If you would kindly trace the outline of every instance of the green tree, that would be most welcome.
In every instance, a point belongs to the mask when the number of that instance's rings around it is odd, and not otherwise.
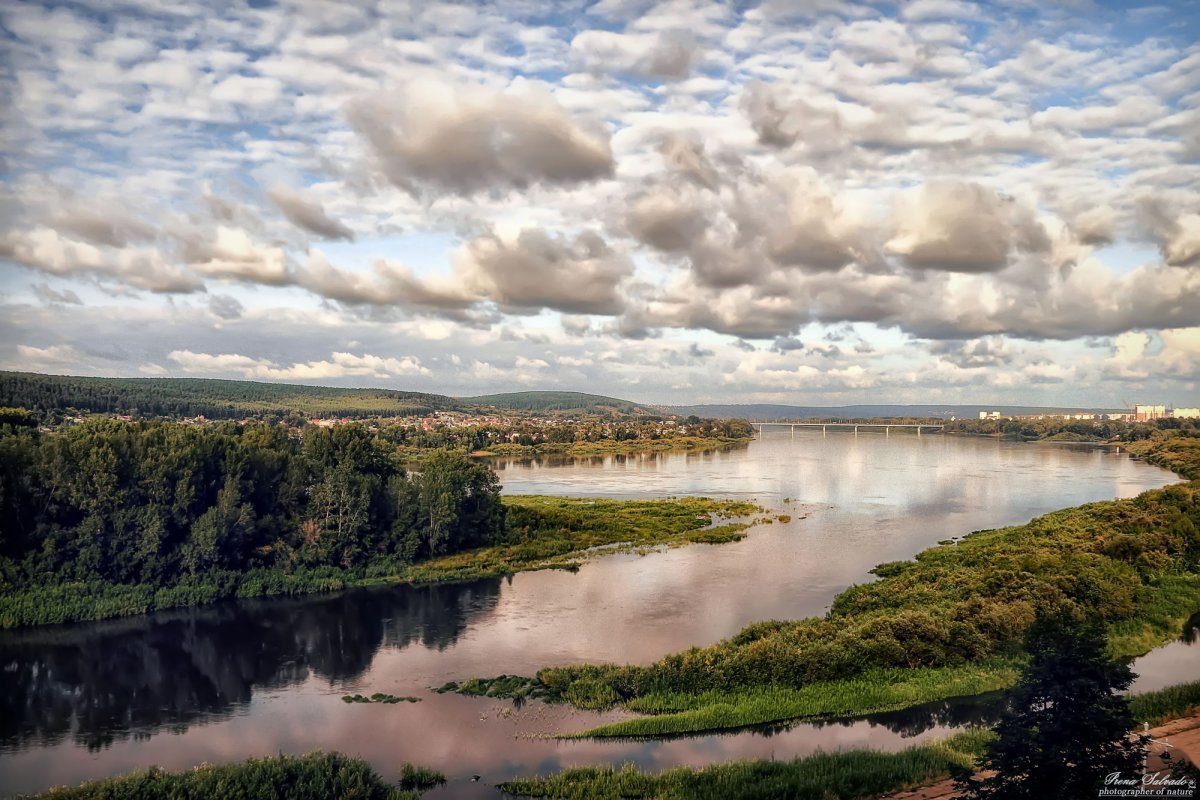
[[[426,459],[417,478],[418,524],[427,555],[431,557],[491,542],[503,530],[504,512],[499,495],[500,486],[494,472],[486,466],[472,461],[461,453],[444,450],[435,452]]]
[[[995,729],[998,738],[988,747],[980,767],[995,774],[979,780],[966,773],[955,778],[963,797],[973,800],[1041,800],[1045,798],[1093,800],[1109,774],[1122,771],[1127,778],[1135,778],[1141,762],[1141,752],[1127,737],[1135,724],[1123,693],[1134,679],[1129,667],[1106,657],[1104,630],[1098,623],[1080,623],[1062,612],[1037,618],[1025,638],[1030,660],[1016,686],[1009,693],[1007,707]]]

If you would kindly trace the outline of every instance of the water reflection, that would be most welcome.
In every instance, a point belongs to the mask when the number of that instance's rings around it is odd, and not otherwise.
[[[403,648],[415,643],[439,651],[454,643],[472,621],[493,611],[500,594],[499,578],[451,586],[404,587],[356,591],[318,599],[246,602],[99,624],[6,633],[0,639],[0,748],[9,749],[34,744],[52,744],[68,736],[92,751],[131,734],[147,735],[164,726],[177,732],[200,720],[231,715],[249,703],[254,692],[291,686],[314,676],[331,683],[352,680],[365,673],[381,647]]]
[[[695,494],[752,497],[793,519],[761,527],[739,542],[718,547],[685,547],[646,557],[619,554],[589,562],[576,574],[550,570],[464,585],[351,593],[311,600],[254,602],[105,623],[0,634],[0,793],[29,792],[158,764],[169,769],[278,753],[336,749],[366,758],[387,777],[405,760],[429,765],[452,776],[451,796],[490,794],[483,784],[574,765],[632,762],[652,770],[744,758],[783,758],[842,747],[897,749],[985,717],[972,703],[941,704],[867,720],[831,722],[677,740],[647,742],[559,741],[543,735],[587,728],[616,718],[531,702],[521,709],[496,701],[429,692],[445,680],[503,673],[529,674],[542,665],[602,661],[649,663],[668,653],[728,637],[751,621],[821,615],[833,596],[881,562],[907,557],[949,536],[1021,521],[1057,508],[1139,492],[1175,480],[1162,470],[1105,451],[937,437],[829,436],[766,436],[739,450],[498,462],[506,492],[639,497]],[[345,705],[341,693],[376,691],[421,697],[421,703]]]

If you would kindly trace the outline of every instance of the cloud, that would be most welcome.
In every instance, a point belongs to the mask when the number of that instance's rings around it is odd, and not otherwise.
[[[238,319],[242,316],[244,309],[243,305],[235,298],[227,295],[211,295],[209,299],[209,308],[212,313],[221,319],[230,320]]]
[[[1072,230],[1079,241],[1084,244],[1091,245],[1104,245],[1111,244],[1116,238],[1117,213],[1111,206],[1101,205],[1086,210],[1075,217],[1071,225]]]
[[[319,202],[305,197],[288,187],[280,185],[272,188],[268,193],[269,197],[290,221],[298,227],[327,239],[354,240],[354,232],[344,224],[331,218]]]
[[[978,184],[940,181],[925,184],[920,188],[901,196],[894,211],[895,234],[886,244],[888,250],[903,257],[906,264],[915,269],[971,273],[994,272],[1006,267],[1014,250],[1046,251],[1050,245],[1048,235],[1031,213],[1012,200]]]
[[[171,263],[158,250],[151,248],[127,249],[100,248],[87,243],[63,237],[54,229],[39,227],[29,231],[9,231],[0,237],[0,258],[6,258],[30,268],[62,277],[88,275],[115,280],[127,285],[160,293],[188,293],[203,289],[203,283],[197,276]]]
[[[282,247],[258,245],[244,229],[219,224],[212,239],[199,232],[186,234],[183,240],[185,257],[197,272],[208,276],[274,286],[290,285],[294,280],[289,257]]]
[[[687,31],[677,30],[654,33],[622,33],[600,30],[587,30],[576,35],[571,44],[571,54],[584,70],[600,73],[624,74],[659,80],[678,80],[688,77],[697,56],[695,40]]]
[[[597,234],[585,231],[572,240],[553,236],[539,229],[526,229],[514,236],[503,237],[494,233],[474,238],[456,253],[456,267],[468,287],[505,308],[520,312],[548,308],[572,314],[616,315],[624,309],[626,301],[620,290],[620,283],[633,273],[633,264],[626,255],[612,248]]]
[[[488,189],[523,189],[537,184],[572,185],[613,175],[614,163],[607,132],[583,129],[542,87],[523,80],[504,91],[420,83],[391,94],[360,99],[350,106],[347,114],[353,127],[366,140],[388,180],[411,194],[444,193],[470,194]]]
[[[1160,251],[1167,264],[1174,266],[1194,266],[1200,264],[1200,213],[1184,213],[1172,214],[1163,200],[1143,197],[1138,204],[1138,211],[1144,223],[1158,242]]]
[[[333,352],[329,359],[295,363],[285,366],[280,366],[269,360],[237,354],[217,354],[199,353],[188,350],[176,350],[168,353],[168,358],[187,374],[237,374],[243,377],[276,380],[322,380],[346,377],[360,377],[383,378],[429,374],[429,370],[415,357],[385,357],[369,354],[358,355],[344,352]]]
[[[52,288],[45,283],[40,283],[30,286],[36,296],[44,302],[48,303],[63,304],[82,305],[82,301],[78,295],[73,291],[69,289],[58,291]]]

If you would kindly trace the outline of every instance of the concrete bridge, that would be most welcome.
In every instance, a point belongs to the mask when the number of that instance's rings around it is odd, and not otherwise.
[[[827,435],[827,429],[844,430],[853,429],[854,435],[858,434],[859,428],[884,428],[886,436],[890,436],[891,428],[910,429],[916,429],[917,436],[921,436],[923,430],[935,431],[941,433],[944,429],[944,425],[936,423],[894,423],[844,422],[837,421],[833,422],[816,422],[800,423],[778,422],[760,422],[751,424],[761,433],[766,426],[790,428],[793,439],[796,428],[821,428],[823,435]]]

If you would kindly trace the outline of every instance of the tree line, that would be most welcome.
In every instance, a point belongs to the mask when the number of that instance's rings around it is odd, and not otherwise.
[[[71,581],[166,586],[183,579],[263,568],[286,572],[320,568],[360,570],[369,565],[403,564],[486,544],[502,534],[506,518],[494,472],[458,453],[439,451],[429,454],[416,469],[406,469],[392,447],[358,425],[308,430],[299,441],[278,426],[225,424],[203,428],[160,421],[128,422],[92,419],[59,432],[43,433],[24,425],[0,424],[0,584],[11,590]]]

